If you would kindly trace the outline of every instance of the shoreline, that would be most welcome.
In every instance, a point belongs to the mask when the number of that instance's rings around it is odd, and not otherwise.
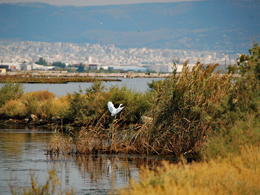
[[[8,82],[13,83],[62,83],[85,82],[93,82],[98,80],[107,82],[114,81],[123,81],[119,78],[168,78],[173,74],[171,73],[167,73],[163,74],[157,73],[135,73],[131,72],[125,73],[71,73],[60,71],[54,72],[56,71],[44,72],[28,72],[20,71],[18,72],[12,72],[4,73],[0,74],[0,83],[4,83]]]

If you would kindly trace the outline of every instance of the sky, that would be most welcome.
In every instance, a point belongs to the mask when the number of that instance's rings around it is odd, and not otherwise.
[[[195,1],[200,1],[198,0],[0,0],[0,4],[3,3],[30,3],[34,2],[45,3],[53,5],[64,6],[68,5],[79,6],[84,6],[103,5],[113,5],[126,4],[145,3],[158,3],[176,2]]]

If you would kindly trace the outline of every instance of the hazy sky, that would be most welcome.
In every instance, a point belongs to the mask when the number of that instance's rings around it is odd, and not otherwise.
[[[50,4],[55,5],[67,5],[82,6],[101,5],[113,5],[124,4],[143,3],[164,2],[175,2],[194,1],[200,1],[198,0],[0,0],[0,4],[3,3],[12,3],[31,2],[38,2]]]

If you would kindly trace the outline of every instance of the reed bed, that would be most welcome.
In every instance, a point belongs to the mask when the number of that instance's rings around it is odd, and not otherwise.
[[[199,63],[190,70],[187,66],[187,61],[183,66],[183,70],[181,74],[173,73],[172,78],[167,79],[150,85],[153,90],[146,96],[130,93],[125,89],[112,88],[107,92],[103,92],[101,84],[97,83],[90,88],[86,90],[86,95],[79,93],[75,94],[70,101],[72,102],[73,116],[78,120],[86,121],[85,127],[81,130],[80,135],[76,140],[75,147],[77,148],[76,153],[82,153],[86,154],[93,153],[131,153],[146,155],[198,155],[203,147],[208,142],[210,138],[216,136],[220,132],[227,134],[237,121],[244,121],[250,116],[254,122],[259,119],[259,97],[257,90],[259,86],[254,81],[251,76],[242,78],[244,82],[236,82],[232,74],[222,74],[214,71],[218,64],[214,64],[204,67],[204,65]],[[122,102],[125,106],[124,112],[119,115],[117,121],[109,116],[106,104],[111,99],[118,104]],[[244,85],[251,86],[252,93],[246,93]],[[142,117],[150,118],[149,123],[140,123]],[[244,108],[243,104],[252,106]],[[84,112],[77,112],[81,110]]]

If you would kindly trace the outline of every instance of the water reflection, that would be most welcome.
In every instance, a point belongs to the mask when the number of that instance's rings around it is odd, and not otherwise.
[[[138,179],[140,166],[147,166],[152,167],[160,163],[162,161],[157,158],[147,158],[139,156],[119,155],[72,155],[74,156],[61,155],[49,156],[45,155],[45,151],[52,132],[44,129],[22,129],[21,127],[18,129],[0,129],[0,184],[1,194],[11,194],[7,183],[10,179],[12,177],[15,185],[23,187],[29,186],[30,178],[30,172],[33,171],[37,175],[39,184],[44,184],[48,175],[46,170],[56,169],[58,177],[61,183],[61,187],[64,189],[72,186],[77,190],[77,194],[107,194],[112,190],[127,185],[130,178]]]

